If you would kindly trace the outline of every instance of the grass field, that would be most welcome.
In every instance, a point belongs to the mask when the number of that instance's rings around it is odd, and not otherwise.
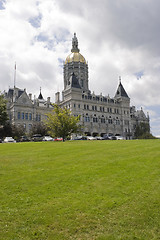
[[[87,141],[61,142],[52,142],[0,144],[0,212],[0,240],[30,240],[34,239],[43,240],[96,240],[94,239],[103,240],[155,240],[160,239],[160,140],[135,140],[131,141]]]

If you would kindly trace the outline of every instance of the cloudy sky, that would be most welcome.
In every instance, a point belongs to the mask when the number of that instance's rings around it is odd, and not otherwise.
[[[131,104],[136,106],[137,110],[143,107],[145,113],[149,112],[151,125],[151,130],[154,135],[160,135],[160,49],[159,45],[160,33],[159,27],[160,19],[160,0],[83,0],[79,1],[73,0],[0,0],[0,91],[7,90],[14,85],[14,79],[15,61],[16,63],[16,86],[23,89],[26,88],[27,92],[37,96],[41,87],[44,98],[50,96],[53,102],[55,93],[63,90],[63,62],[70,53],[71,47],[71,40],[75,31],[78,37],[80,52],[88,61],[89,69],[89,88],[97,94],[109,95],[113,97],[117,89],[119,76],[121,76],[122,83],[131,99]]]

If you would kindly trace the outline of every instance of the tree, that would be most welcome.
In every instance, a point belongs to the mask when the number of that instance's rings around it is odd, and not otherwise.
[[[11,136],[16,140],[19,140],[21,136],[22,137],[25,133],[25,130],[23,125],[18,125],[20,126],[14,125],[12,125],[11,128],[12,128],[12,132]]]
[[[8,119],[8,117],[6,107],[6,100],[4,99],[4,95],[2,94],[0,94],[0,127],[3,127]]]
[[[147,139],[154,138],[153,136],[150,132],[150,127],[149,123],[146,123],[142,122],[138,124],[135,130],[135,138],[142,139]]]
[[[31,131],[30,129],[30,134],[29,135],[31,136],[35,134],[41,134],[43,136],[47,135],[48,130],[46,125],[42,122],[37,122],[39,123],[36,123],[33,125]]]
[[[54,137],[62,137],[64,142],[65,140],[65,139],[73,133],[79,132],[78,131],[79,127],[78,124],[79,120],[79,116],[77,117],[72,116],[70,110],[66,108],[60,108],[58,105],[54,104],[54,109],[52,112],[52,113],[47,114],[47,117],[46,124],[49,130],[49,134]]]

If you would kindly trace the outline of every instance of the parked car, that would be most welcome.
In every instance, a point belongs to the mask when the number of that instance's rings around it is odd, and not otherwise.
[[[117,140],[116,136],[115,136],[112,134],[106,134],[103,136],[104,140]]]
[[[80,135],[76,136],[73,138],[71,139],[74,140],[82,140],[82,136],[78,136]]]
[[[100,136],[97,136],[96,139],[99,140],[104,140],[104,138]]]
[[[4,142],[5,143],[15,143],[16,141],[11,137],[5,137]]]
[[[27,142],[31,140],[26,136],[22,136],[19,141],[22,142]]]
[[[87,136],[87,140],[96,140],[96,138],[92,136]]]
[[[88,137],[79,135],[77,137],[76,135],[73,139],[72,137],[72,140],[87,140],[87,138]]]
[[[82,136],[82,139],[80,140],[87,140],[87,136]]]
[[[117,140],[124,140],[124,137],[120,136],[116,136]]]
[[[0,143],[2,143],[2,139],[0,139]]]
[[[39,134],[36,134],[32,136],[32,141],[36,142],[41,141],[42,141],[43,137]]]
[[[111,136],[111,140],[117,140],[117,137],[115,136]]]
[[[63,141],[63,138],[54,138],[54,141]]]
[[[44,136],[42,140],[43,141],[53,141],[55,140],[51,137],[49,136]]]
[[[105,135],[103,136],[104,140],[111,140],[111,137],[107,135]]]

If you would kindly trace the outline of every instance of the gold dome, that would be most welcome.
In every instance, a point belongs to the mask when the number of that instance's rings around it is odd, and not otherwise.
[[[65,63],[65,64],[73,62],[81,62],[86,64],[86,61],[84,57],[78,52],[73,52],[66,58]]]

